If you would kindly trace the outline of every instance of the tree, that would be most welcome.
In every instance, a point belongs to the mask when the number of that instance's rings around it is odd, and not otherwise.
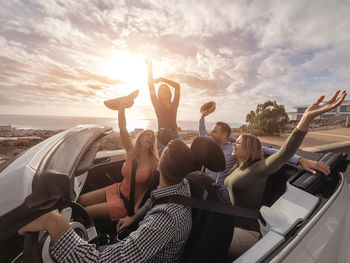
[[[244,128],[251,133],[257,135],[279,135],[280,133],[288,122],[289,118],[285,110],[284,105],[279,105],[274,101],[269,100],[262,104],[258,105],[255,111],[251,111],[246,117],[246,121],[248,124],[248,126]]]

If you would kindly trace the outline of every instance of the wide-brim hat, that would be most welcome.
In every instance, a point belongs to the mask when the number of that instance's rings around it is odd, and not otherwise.
[[[206,111],[209,113],[211,113],[215,111],[216,107],[216,103],[214,101],[210,101],[202,105],[200,109],[200,113],[202,113]]]
[[[108,100],[104,101],[105,106],[112,110],[118,110],[122,108],[128,108],[134,105],[134,99],[138,96],[139,90],[135,90],[127,96],[124,96]],[[121,103],[126,97],[127,99],[127,100],[125,104],[121,105]]]

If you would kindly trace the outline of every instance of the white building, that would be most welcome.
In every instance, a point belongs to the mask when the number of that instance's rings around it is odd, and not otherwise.
[[[345,120],[348,118],[350,121],[350,100],[344,100],[342,104],[336,108],[319,116],[319,117],[316,118],[332,118],[336,117]],[[303,113],[306,109],[309,106],[307,106],[303,105],[294,107],[296,110],[296,112],[288,112],[288,114],[290,118],[290,120],[300,120]]]

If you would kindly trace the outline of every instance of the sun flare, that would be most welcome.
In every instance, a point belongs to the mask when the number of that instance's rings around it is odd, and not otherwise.
[[[108,78],[121,80],[124,84],[117,85],[114,89],[115,92],[111,91],[117,96],[122,95],[126,95],[135,90],[139,88],[139,94],[136,100],[137,103],[144,105],[149,103],[148,85],[147,76],[147,69],[145,61],[145,57],[138,56],[125,52],[114,52],[114,54],[109,58],[103,61],[100,65],[100,67],[104,75],[108,77]]]

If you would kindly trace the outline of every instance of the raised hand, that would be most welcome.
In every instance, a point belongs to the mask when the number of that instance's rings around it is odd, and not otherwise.
[[[201,117],[201,118],[205,118],[207,116],[211,113],[213,112],[209,109],[207,109],[203,111]]]
[[[309,106],[304,113],[300,121],[297,126],[297,129],[302,131],[306,131],[311,121],[316,117],[335,108],[340,105],[344,100],[347,94],[345,90],[341,93],[339,97],[338,96],[340,92],[340,90],[338,90],[329,101],[328,101],[322,105],[319,104],[324,100],[325,96],[321,96],[318,100]]]
[[[211,102],[206,103],[201,106],[200,111],[202,114],[201,118],[203,118],[210,114],[211,113],[215,111],[216,107],[216,103],[213,101],[209,101]]]
[[[325,96],[321,96],[317,101],[309,106],[304,113],[305,117],[313,119],[318,116],[335,108],[341,104],[344,100],[347,94],[345,90],[344,90],[338,98],[338,96],[340,92],[340,90],[338,90],[329,101],[328,101],[322,105],[319,104],[324,100]]]

